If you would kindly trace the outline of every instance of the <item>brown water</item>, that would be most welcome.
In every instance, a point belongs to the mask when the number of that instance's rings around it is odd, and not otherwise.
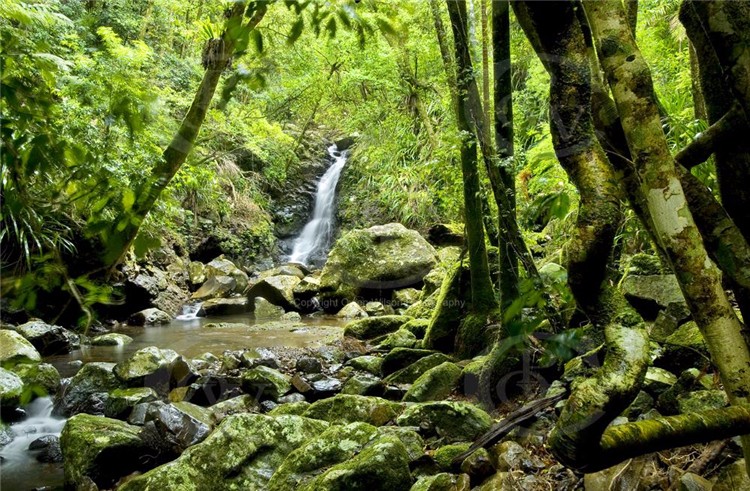
[[[114,331],[133,337],[133,342],[123,346],[86,346],[68,354],[50,357],[43,360],[56,366],[62,377],[72,376],[78,369],[73,362],[80,360],[86,363],[94,361],[117,362],[124,360],[137,350],[150,346],[171,349],[188,358],[194,358],[207,352],[220,356],[225,350],[272,348],[276,347],[313,348],[321,346],[340,337],[342,332],[343,321],[329,317],[306,317],[298,322],[257,322],[251,314],[210,318],[197,318],[190,320],[173,320],[171,324],[157,327],[142,327],[122,326]],[[4,460],[0,467],[0,491],[24,491],[47,485],[51,489],[62,489],[63,477],[62,464],[39,464],[32,453],[26,450],[33,434],[58,434],[62,427],[62,421],[51,417],[51,401],[47,397],[27,407],[29,418],[12,426],[19,436],[10,444],[0,450],[0,455]]]

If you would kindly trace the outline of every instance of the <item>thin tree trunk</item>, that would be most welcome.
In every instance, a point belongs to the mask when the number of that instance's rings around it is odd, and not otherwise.
[[[491,118],[490,86],[489,45],[488,6],[487,4],[488,0],[481,0],[480,8],[481,10],[481,31],[482,41],[481,45],[482,51],[482,102],[484,110],[485,128],[485,139],[491,142],[490,124]]]
[[[456,71],[455,66],[447,40],[447,34],[442,21],[439,0],[429,0],[432,15],[444,69],[449,88],[454,116],[458,119],[457,85],[456,78]]]

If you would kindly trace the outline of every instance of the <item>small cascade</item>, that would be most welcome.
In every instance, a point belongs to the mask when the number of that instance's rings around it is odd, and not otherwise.
[[[182,313],[175,318],[176,320],[181,321],[190,321],[198,319],[198,314],[203,303],[199,302],[194,304],[187,304],[183,305],[182,309]]]
[[[326,253],[331,241],[334,230],[334,205],[336,189],[341,173],[347,161],[348,151],[339,151],[336,145],[328,147],[328,152],[334,161],[317,183],[313,214],[294,243],[293,250],[289,262],[307,264],[313,259]]]
[[[27,473],[30,465],[35,462],[35,453],[29,450],[29,444],[38,439],[45,436],[59,436],[67,420],[52,416],[53,402],[50,397],[42,397],[36,399],[25,407],[26,413],[26,418],[10,426],[13,440],[0,450],[0,457],[2,457],[2,473],[5,481],[6,475],[12,476],[21,473]]]

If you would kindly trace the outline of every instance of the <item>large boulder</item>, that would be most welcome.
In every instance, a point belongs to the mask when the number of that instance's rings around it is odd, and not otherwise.
[[[412,317],[396,315],[386,315],[388,316],[371,317],[357,320],[349,323],[344,330],[344,335],[364,340],[371,339],[396,331],[404,324],[412,319]]]
[[[210,299],[202,303],[201,307],[198,313],[199,316],[214,316],[240,314],[247,312],[250,308],[248,298],[243,296],[244,297],[218,298]]]
[[[710,357],[707,346],[698,326],[694,321],[689,321],[681,326],[673,333],[666,338],[661,355],[654,362],[655,365],[663,368],[675,373],[680,373],[686,369],[696,367],[704,370],[710,366]]]
[[[443,400],[447,398],[455,388],[457,388],[462,377],[462,370],[456,364],[449,362],[445,362],[427,371],[414,381],[402,400],[409,402],[421,402]]]
[[[421,284],[423,277],[438,263],[435,249],[417,232],[397,223],[392,223],[365,229],[351,230],[338,240],[331,251],[320,278],[320,297],[323,308],[332,313],[338,311],[344,302],[353,301],[356,296],[389,298],[392,291]]]
[[[646,275],[640,276],[632,275],[626,277],[622,284],[622,292],[631,305],[647,320],[654,320],[660,311],[666,311],[679,322],[689,317],[690,313],[675,275]]]
[[[67,353],[76,349],[80,346],[80,337],[60,326],[48,324],[40,320],[33,320],[13,328],[32,344],[42,356],[47,356],[62,353]]]
[[[104,416],[116,419],[126,419],[136,405],[154,401],[158,399],[158,395],[153,389],[146,387],[137,387],[135,388],[128,388],[116,389],[110,392],[104,406]]]
[[[297,276],[287,275],[277,275],[264,278],[250,288],[248,292],[248,298],[253,299],[256,297],[261,297],[274,304],[288,311],[297,309],[294,296],[294,290],[301,280]]]
[[[148,450],[139,436],[140,428],[118,420],[84,414],[78,414],[69,419],[63,429],[60,439],[64,462],[65,486],[74,489],[89,489],[92,481],[101,489],[111,489],[120,477],[128,474],[138,469],[141,455]]]
[[[198,301],[204,301],[213,298],[217,298],[226,297],[233,293],[237,287],[237,283],[234,277],[224,275],[209,277],[198,290],[192,294],[191,299]]]
[[[397,424],[401,426],[417,426],[427,434],[441,438],[446,442],[472,441],[484,433],[490,428],[492,421],[488,414],[473,404],[465,402],[442,401],[411,405],[397,418]]]
[[[221,255],[205,265],[204,273],[208,279],[215,276],[229,276],[235,279],[236,285],[236,292],[241,293],[248,287],[248,277],[246,273],[240,269],[231,261]]]
[[[0,409],[14,409],[20,405],[24,388],[24,384],[22,380],[19,376],[12,372],[3,368],[0,368]]]
[[[171,445],[178,453],[187,448],[202,441],[210,434],[213,424],[211,413],[208,409],[186,402],[179,402],[168,404],[159,401],[148,405],[145,418],[146,422],[153,421],[161,439]]]
[[[84,365],[69,382],[65,388],[57,394],[55,402],[55,414],[67,416],[78,413],[99,414],[104,414],[106,402],[111,391],[123,387],[123,383],[115,377],[113,370],[115,363],[92,362]]]
[[[177,459],[130,480],[120,487],[120,491],[143,491],[160,489],[165,490],[195,491],[215,489],[219,486],[223,489],[262,490],[268,489],[268,483],[275,470],[280,467],[285,458],[311,438],[322,433],[329,425],[325,422],[292,415],[271,416],[255,414],[239,414],[226,417],[215,431],[202,442],[189,448]]]
[[[341,394],[334,397],[318,401],[309,406],[303,415],[310,418],[319,419],[338,424],[345,424],[355,422],[364,422],[376,426],[381,426],[394,420],[403,409],[401,404],[385,400],[380,398],[355,395]]]
[[[53,394],[57,392],[61,383],[61,378],[58,371],[53,365],[46,363],[38,364],[19,364],[13,367],[12,371],[22,379],[26,387],[36,394],[42,393]]]
[[[312,312],[318,308],[318,304],[315,298],[318,294],[320,287],[320,278],[309,275],[305,277],[294,287],[293,294],[297,308],[303,312]]]
[[[170,388],[187,385],[198,378],[184,358],[172,350],[153,347],[147,347],[136,352],[129,358],[117,364],[113,370],[116,377],[129,387],[151,387],[161,394],[167,394]]]
[[[135,326],[141,326],[164,325],[168,324],[172,321],[172,317],[165,312],[157,308],[148,308],[132,314],[128,319],[128,324]]]
[[[41,356],[34,346],[16,331],[5,329],[0,329],[0,365],[5,366],[12,365],[18,363],[33,363],[41,361]]]
[[[269,399],[275,401],[291,390],[292,386],[290,377],[274,369],[263,365],[259,365],[243,373],[242,379],[242,387],[245,392],[260,400],[265,400]]]

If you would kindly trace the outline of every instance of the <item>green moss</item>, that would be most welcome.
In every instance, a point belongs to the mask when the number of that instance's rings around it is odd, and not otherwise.
[[[13,365],[19,363],[35,363],[41,361],[41,356],[31,343],[18,333],[12,330],[6,329],[0,329],[0,363],[4,366]]]
[[[439,402],[420,403],[408,407],[397,420],[397,424],[401,426],[416,426],[424,429],[428,432],[441,438],[448,442],[471,441],[487,431],[492,424],[492,420],[488,414],[471,403],[454,401],[443,401]]]
[[[158,399],[158,396],[153,389],[146,387],[136,388],[116,389],[110,392],[105,404],[104,412],[107,417],[116,418],[126,418],[134,406],[143,402],[150,402]]]
[[[305,413],[310,406],[310,403],[306,401],[295,402],[282,404],[270,411],[269,414],[274,416],[281,415],[301,415]]]
[[[402,325],[402,329],[405,329],[413,333],[418,339],[422,339],[425,335],[427,329],[430,323],[428,319],[422,318],[416,318]],[[419,317],[418,315],[413,317]]]
[[[58,371],[53,365],[45,363],[35,364],[19,364],[13,367],[12,371],[18,375],[23,381],[25,385],[33,390],[41,392],[50,395],[56,393],[60,386],[61,378]]]
[[[446,352],[453,352],[455,348],[455,339],[461,320],[465,315],[468,305],[468,292],[470,292],[469,277],[469,268],[461,263],[456,262],[447,273],[435,302],[435,309],[430,319],[430,323],[427,328],[423,342],[424,348],[436,349]]]
[[[410,348],[414,347],[417,343],[417,338],[411,331],[401,328],[396,331],[385,336],[385,337],[377,346],[378,349],[386,350],[390,350],[401,347]]]
[[[437,449],[433,455],[433,458],[440,469],[446,471],[452,470],[452,461],[458,456],[470,449],[471,443],[457,443],[443,446]]]
[[[258,399],[265,399],[276,400],[291,390],[292,386],[290,377],[274,369],[261,365],[256,367],[245,372],[242,376],[242,387],[244,391],[252,395]]]
[[[356,422],[364,422],[376,426],[381,426],[396,419],[403,409],[401,404],[374,397],[341,394],[334,397],[315,402],[303,413],[305,417],[324,420],[332,423],[341,424]]]
[[[373,317],[357,320],[349,323],[344,330],[344,335],[364,340],[371,339],[397,331],[405,323],[412,320],[412,317],[397,315],[387,315],[385,316]]]
[[[446,399],[458,385],[462,375],[462,371],[456,364],[449,362],[445,362],[427,371],[417,378],[404,396],[403,400],[409,402],[422,402],[440,400]]]
[[[379,375],[382,368],[383,358],[375,356],[366,355],[350,359],[346,364],[356,369],[368,372],[374,375]]]

